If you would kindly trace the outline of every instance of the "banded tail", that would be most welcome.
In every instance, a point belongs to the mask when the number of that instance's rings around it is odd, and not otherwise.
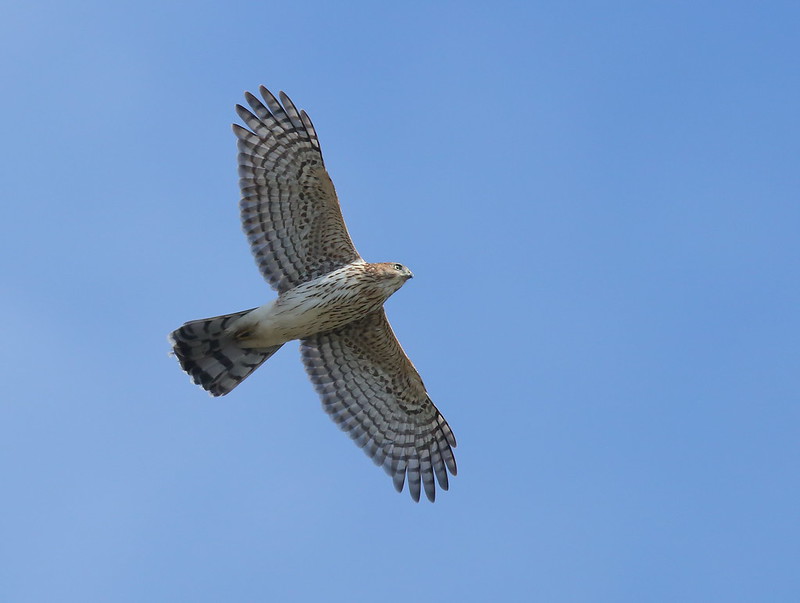
[[[225,330],[232,322],[253,310],[248,310],[231,314],[188,322],[170,334],[169,339],[175,355],[179,361],[182,369],[199,385],[209,392],[212,396],[221,396],[230,392],[264,362],[280,349],[281,345],[264,348],[244,348],[235,335]]]

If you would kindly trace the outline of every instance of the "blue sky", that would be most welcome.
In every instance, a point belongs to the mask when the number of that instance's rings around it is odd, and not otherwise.
[[[0,28],[3,124],[0,239],[4,314],[0,411],[0,597],[5,601],[665,601],[800,601],[799,441],[800,158],[800,6],[795,2],[275,3],[144,2],[20,2],[6,6]],[[257,306],[274,295],[258,274],[239,226],[233,106],[260,84],[287,92],[313,119],[354,240],[365,259],[406,263],[417,276],[386,304],[392,324],[458,439],[459,475],[433,505],[394,493],[390,480],[329,421],[303,371],[295,344],[288,345],[231,395],[215,400],[191,384],[168,353],[166,334],[184,321]]]

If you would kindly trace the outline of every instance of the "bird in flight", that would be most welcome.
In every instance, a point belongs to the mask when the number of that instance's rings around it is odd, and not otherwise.
[[[414,275],[400,263],[368,263],[357,253],[344,222],[335,189],[324,165],[317,134],[305,110],[300,112],[282,91],[278,99],[263,86],[259,90],[262,99],[245,92],[249,109],[237,104],[236,111],[246,127],[234,123],[233,130],[238,140],[238,166],[241,195],[240,211],[243,228],[261,274],[277,292],[279,297],[257,308],[216,317],[188,322],[170,334],[170,343],[183,371],[214,397],[227,394],[290,340],[299,340],[303,363],[327,413],[392,479],[398,493],[407,479],[410,496],[418,502],[422,486],[429,501],[435,501],[435,480],[443,490],[448,490],[448,471],[456,476],[454,433],[431,400],[420,377],[395,336],[383,308],[384,302]]]

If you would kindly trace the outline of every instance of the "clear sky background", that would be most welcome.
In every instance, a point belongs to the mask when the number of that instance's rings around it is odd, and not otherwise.
[[[0,19],[1,145],[2,392],[0,409],[0,601],[295,601],[794,602],[800,600],[800,318],[800,3],[694,2],[12,2]],[[368,261],[402,261],[417,275],[386,304],[394,328],[458,438],[459,474],[433,504],[411,502],[324,414],[291,343],[225,399],[212,399],[191,383],[168,354],[167,333],[184,321],[249,308],[273,298],[251,258],[239,223],[233,105],[260,84],[286,92],[312,116],[356,246]]]

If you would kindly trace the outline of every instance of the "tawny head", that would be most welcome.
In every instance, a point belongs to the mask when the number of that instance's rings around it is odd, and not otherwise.
[[[385,262],[383,263],[374,263],[368,265],[368,271],[372,276],[380,285],[382,289],[388,289],[390,294],[396,291],[408,280],[413,277],[413,273],[404,265],[397,263]]]
[[[413,273],[405,266],[398,263],[385,262],[383,263],[372,264],[377,268],[376,273],[384,278],[394,280],[398,279],[404,282],[413,277]]]

